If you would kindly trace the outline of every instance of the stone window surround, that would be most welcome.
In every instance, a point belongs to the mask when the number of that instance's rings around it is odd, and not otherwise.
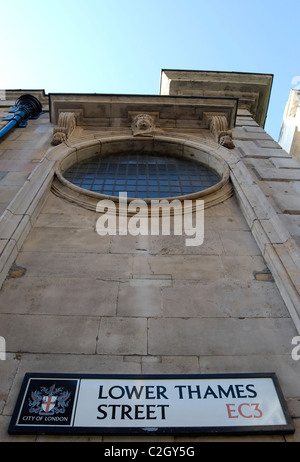
[[[54,181],[52,189],[56,194],[81,206],[94,211],[99,200],[104,199],[109,199],[117,202],[118,198],[113,196],[104,195],[75,186],[64,177],[64,173],[68,168],[77,163],[82,161],[87,160],[96,155],[103,156],[126,151],[139,152],[146,149],[148,153],[154,151],[160,154],[168,155],[185,159],[192,159],[210,168],[220,176],[221,180],[215,185],[202,191],[175,198],[182,200],[189,200],[204,199],[206,208],[223,201],[232,195],[232,187],[229,181],[229,166],[217,155],[213,151],[209,152],[203,149],[199,149],[198,145],[181,139],[177,139],[159,136],[155,136],[150,139],[145,137],[137,139],[131,136],[112,136],[88,142],[88,147],[85,143],[67,154],[59,163],[56,169],[56,181]],[[150,204],[151,199],[145,199],[145,202]],[[164,198],[171,201],[176,197]]]

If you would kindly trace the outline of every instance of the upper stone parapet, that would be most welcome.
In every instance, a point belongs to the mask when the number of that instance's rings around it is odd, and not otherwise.
[[[196,71],[168,70],[161,70],[160,95],[173,95],[217,97],[219,98],[226,97],[238,98],[239,104],[238,103],[239,110],[247,110],[263,129],[265,123],[273,79],[273,75],[269,74],[261,74],[230,72]]]

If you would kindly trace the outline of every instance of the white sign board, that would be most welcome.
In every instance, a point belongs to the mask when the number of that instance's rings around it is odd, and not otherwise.
[[[275,374],[196,375],[182,376],[167,375],[153,376],[146,375],[142,376],[56,375],[26,374],[9,430],[10,433],[113,433],[136,433],[150,434],[183,433],[196,434],[213,432],[228,433],[293,432],[293,426]]]

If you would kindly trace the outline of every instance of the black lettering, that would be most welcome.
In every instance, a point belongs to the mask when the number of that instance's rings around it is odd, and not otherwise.
[[[157,408],[161,408],[161,419],[163,419],[164,421],[165,417],[165,408],[169,407],[169,405],[157,405]]]
[[[158,418],[156,416],[152,417],[151,414],[155,414],[155,409],[155,405],[147,405],[146,407],[147,413],[147,417],[145,417],[149,420],[154,420]],[[154,408],[154,409],[150,409],[153,408]]]
[[[230,385],[226,391],[221,387],[223,386],[218,385],[219,397],[220,398],[224,397],[221,395],[224,395],[227,399],[230,395],[232,398],[236,398],[234,391],[233,385]]]
[[[121,420],[124,420],[125,419],[125,415],[128,419],[132,420],[132,418],[130,414],[128,413],[130,413],[132,409],[130,405],[123,405],[121,409],[122,413],[121,411]]]
[[[103,391],[103,385],[101,385],[100,387],[99,385],[99,390],[98,399],[107,399],[107,396],[104,396],[102,395]]]
[[[109,405],[108,407],[112,408],[112,413],[111,418],[114,420],[116,417],[116,408],[118,408],[122,406],[120,405]]]
[[[166,389],[167,391],[166,387],[162,386],[157,386],[157,399],[161,399],[161,395],[164,399],[168,399],[169,398],[165,395]]]
[[[125,391],[123,387],[119,386],[115,386],[111,388],[110,388],[109,392],[109,396],[114,399],[119,399],[123,397],[125,393]],[[119,396],[112,392],[116,390],[120,390],[121,392]]]
[[[145,419],[145,416],[144,415],[140,417],[140,414],[144,414],[144,405],[136,405],[135,408],[135,418],[136,420],[140,420]]]
[[[244,393],[244,385],[235,385],[235,388],[237,393],[237,397],[240,398],[245,398],[248,396],[246,395],[241,393]]]
[[[99,410],[97,411],[103,414],[102,416],[96,416],[98,417],[96,418],[101,420],[106,418],[107,416],[107,412],[101,408],[104,408],[102,407],[106,408],[108,406],[104,405],[99,405],[97,409]]]
[[[193,394],[196,394],[198,399],[201,399],[200,388],[199,384],[198,386],[197,384],[195,391],[194,389],[193,391],[191,386],[188,386],[188,389],[189,399],[193,399]]]
[[[218,397],[210,386],[208,386],[206,390],[205,394],[203,398],[206,399],[208,395],[212,395],[214,398],[218,398]]]
[[[166,409],[170,405],[137,405],[133,406],[127,405],[119,405],[115,404],[111,405],[100,404],[97,409],[100,415],[97,415],[97,419],[102,420],[109,418],[113,420],[120,418],[120,420],[146,420],[156,420],[157,418],[166,419]],[[157,414],[161,416],[159,418]],[[118,412],[118,407],[120,409]],[[110,409],[110,412],[107,410]]]
[[[179,399],[183,399],[183,396],[182,389],[186,388],[186,385],[176,385],[178,386],[174,386],[174,388],[178,388],[179,390]]]
[[[249,387],[254,387],[254,384],[249,384],[246,386],[246,390],[251,393],[252,393],[252,395],[248,395],[249,398],[253,398],[257,396],[257,392]]]
[[[150,396],[151,394],[153,395],[154,391],[152,390],[156,387],[152,386],[146,386],[146,399],[155,399],[155,396]]]
[[[131,389],[127,386],[125,386],[126,392],[129,399],[132,399],[133,395],[134,394],[137,399],[140,399],[141,394],[144,388],[144,386],[139,387],[139,392],[136,386],[133,386]]]

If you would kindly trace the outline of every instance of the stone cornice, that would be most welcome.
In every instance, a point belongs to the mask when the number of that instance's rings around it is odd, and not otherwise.
[[[273,79],[273,74],[267,74],[246,73],[232,72],[194,71],[168,70],[161,70],[160,94],[165,95],[181,95],[225,97],[234,97],[239,99],[239,109],[247,109],[259,125],[263,128],[265,123]]]
[[[157,130],[174,128],[191,130],[208,129],[210,117],[214,115],[226,117],[228,129],[234,128],[237,110],[237,99],[230,97],[190,97],[134,95],[66,94],[49,94],[49,102],[51,121],[54,125],[58,125],[59,115],[63,112],[71,112],[75,114],[78,126],[132,128],[132,114],[148,114],[155,117],[155,126]]]

